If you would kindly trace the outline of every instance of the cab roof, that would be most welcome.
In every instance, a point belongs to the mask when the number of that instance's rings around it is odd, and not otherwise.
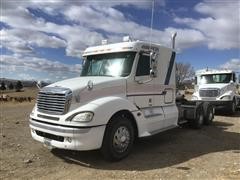
[[[197,70],[196,73],[196,75],[213,74],[223,74],[232,73],[235,71],[231,70],[227,70],[225,69],[223,70],[219,69],[221,70],[217,69],[200,69],[202,70]]]
[[[93,55],[107,53],[118,52],[133,51],[137,52],[142,50],[143,51],[150,51],[150,49],[155,51],[157,52],[163,49],[167,50],[168,51],[173,51],[173,49],[172,48],[164,47],[163,45],[154,43],[151,44],[151,43],[143,41],[133,41],[129,42],[124,42],[109,44],[102,45],[89,47],[83,52],[83,56]]]

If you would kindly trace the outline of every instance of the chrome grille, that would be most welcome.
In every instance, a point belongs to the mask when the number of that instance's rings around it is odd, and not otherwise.
[[[219,93],[219,89],[200,89],[200,93],[199,91],[200,97],[215,97],[219,96],[220,92]]]
[[[72,97],[72,93],[70,89],[66,88],[58,87],[46,87],[42,89],[41,89],[39,93],[38,92],[37,105],[38,111],[41,112],[51,114],[55,114],[59,115],[64,114],[67,112],[68,112],[71,102]]]

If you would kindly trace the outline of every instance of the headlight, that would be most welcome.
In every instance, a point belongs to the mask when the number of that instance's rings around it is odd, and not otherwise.
[[[197,85],[195,85],[194,92],[195,93],[199,91],[199,86]]]
[[[93,118],[94,114],[91,112],[81,112],[83,113],[76,114],[72,119],[72,121],[79,122],[90,122]]]
[[[198,97],[196,96],[192,96],[192,98],[190,99],[194,100],[198,100]]]
[[[29,114],[32,116],[34,116],[36,109],[36,105],[35,105],[31,113]]]
[[[225,100],[231,100],[231,96],[227,95],[228,96],[224,96],[220,99]]]

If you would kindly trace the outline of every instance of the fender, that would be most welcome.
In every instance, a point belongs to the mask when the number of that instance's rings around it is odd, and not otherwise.
[[[232,101],[234,99],[235,95],[233,91],[228,91],[226,92],[219,97],[219,99],[221,99],[226,96],[230,96],[231,98],[232,99],[228,99]]]
[[[131,112],[136,111],[138,111],[137,107],[134,104],[127,100],[121,97],[109,96],[110,97],[105,97],[97,99],[89,103],[90,104],[95,105],[94,113],[94,117],[93,121],[95,125],[102,125],[107,124],[110,119],[115,113],[120,111],[123,110],[127,110]]]
[[[127,100],[123,97],[115,96],[110,96],[101,98],[92,101],[85,105],[78,108],[71,112],[71,115],[86,111],[90,111],[94,113],[94,116],[92,121],[91,122],[81,123],[74,123],[74,125],[89,127],[91,126],[95,127],[96,126],[105,126],[109,121],[114,114],[120,111],[125,110],[130,111],[135,119],[136,124],[138,129],[138,135],[139,137],[143,137],[151,135],[152,134],[149,134],[147,126],[147,122],[144,116],[140,116],[136,115],[141,112],[134,104]]]
[[[129,101],[121,97],[112,96],[108,96],[108,97],[99,98],[92,101],[78,108],[66,114],[59,117],[59,121],[55,122],[57,124],[69,125],[86,127],[99,126],[106,125],[110,119],[115,113],[120,111],[123,110],[127,110],[131,112],[135,112],[138,111],[137,107]],[[88,111],[92,112],[94,113],[93,120],[89,122],[78,122],[66,121],[66,119],[68,119],[76,114],[83,112],[87,112]],[[50,120],[41,118],[37,116],[37,113],[31,113],[31,118],[42,120],[46,121],[51,123],[53,121]],[[46,114],[40,113],[44,115]]]

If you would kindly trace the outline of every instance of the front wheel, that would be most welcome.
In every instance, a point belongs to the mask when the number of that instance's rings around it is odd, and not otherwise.
[[[228,111],[230,115],[231,113],[233,115],[236,111],[236,106],[237,108],[235,99],[232,100],[234,101],[232,101]]]
[[[205,104],[204,105],[204,123],[205,125],[209,125],[213,122],[214,116],[214,108],[211,104],[207,103]]]
[[[204,111],[202,106],[199,106],[196,111],[195,119],[192,120],[191,123],[192,128],[199,129],[201,128],[204,122]]]
[[[134,130],[133,126],[131,122],[127,117],[123,115],[119,115],[119,116],[114,117],[109,123],[106,128],[102,146],[101,151],[106,160],[113,161],[117,161],[122,159],[126,157],[130,152],[132,148],[134,140]]]

